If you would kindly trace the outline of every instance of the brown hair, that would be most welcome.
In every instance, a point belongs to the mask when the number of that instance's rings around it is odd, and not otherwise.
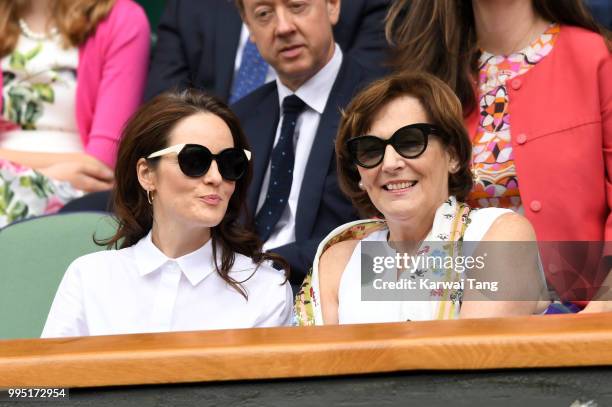
[[[192,115],[200,113],[211,113],[222,119],[230,129],[235,148],[250,150],[238,120],[232,111],[219,99],[196,90],[186,90],[181,92],[167,92],[156,97],[141,107],[126,124],[119,147],[117,164],[115,170],[115,186],[113,190],[113,198],[114,210],[119,222],[118,230],[113,237],[100,243],[109,247],[122,248],[131,246],[147,235],[153,224],[153,214],[152,207],[148,202],[146,193],[139,183],[136,170],[139,159],[168,146],[169,135],[178,122]],[[240,284],[229,275],[237,253],[250,257],[257,265],[266,260],[270,260],[278,264],[288,272],[289,266],[279,255],[261,252],[261,243],[256,234],[242,225],[240,219],[245,219],[247,225],[252,223],[246,209],[247,191],[252,175],[252,165],[250,161],[246,175],[236,182],[235,190],[228,204],[227,210],[221,223],[211,229],[213,256],[217,272],[231,286],[246,297],[246,293]],[[217,246],[221,247],[221,265],[217,265]],[[154,167],[159,163],[159,159],[150,159],[148,164]]]
[[[85,42],[89,36],[94,33],[98,24],[106,18],[117,0],[54,0],[52,4],[52,14],[56,25],[66,45],[79,46]],[[0,0],[0,45],[0,58],[10,54],[16,46],[20,33],[18,21],[22,13],[27,8],[28,0]]]
[[[367,193],[358,187],[360,176],[346,146],[346,140],[365,134],[371,129],[376,114],[386,105],[403,96],[411,96],[417,98],[427,115],[429,122],[440,129],[440,139],[444,145],[458,161],[459,167],[458,171],[448,176],[449,194],[456,196],[458,200],[464,201],[473,184],[470,166],[471,160],[471,143],[463,123],[461,103],[451,89],[439,79],[427,73],[399,73],[374,82],[358,94],[343,113],[336,142],[337,166],[340,188],[352,201],[363,217],[378,217],[383,216],[372,203]]]
[[[395,0],[387,15],[386,30],[387,39],[393,46],[392,64],[396,70],[423,71],[431,73],[444,81],[455,91],[462,103],[465,116],[469,115],[476,107],[476,97],[473,81],[477,69],[478,51],[472,2],[464,0]],[[532,0],[535,11],[546,20],[566,25],[578,26],[603,35],[608,47],[612,49],[610,32],[595,22],[582,0]]]

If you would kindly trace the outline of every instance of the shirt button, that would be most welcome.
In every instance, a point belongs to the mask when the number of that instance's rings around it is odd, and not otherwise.
[[[519,90],[522,85],[522,80],[520,79],[513,79],[511,82],[511,87],[515,90]]]
[[[518,135],[516,139],[517,143],[520,145],[524,144],[527,140],[527,135],[523,133],[522,133]]]
[[[536,200],[534,200],[530,203],[530,207],[533,212],[538,212],[542,209],[542,205],[540,201]]]

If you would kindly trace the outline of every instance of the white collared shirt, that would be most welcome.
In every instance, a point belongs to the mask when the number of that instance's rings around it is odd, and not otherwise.
[[[319,124],[321,116],[324,111],[332,88],[341,67],[343,56],[340,48],[336,43],[334,53],[331,60],[314,76],[305,83],[294,93],[276,78],[279,100],[279,107],[281,114],[275,137],[274,147],[279,140],[282,123],[282,103],[285,97],[295,94],[307,105],[297,122],[294,135],[295,157],[292,183],[288,203],[271,236],[264,244],[264,250],[269,250],[295,241],[295,228],[297,207],[306,167]],[[262,207],[268,190],[270,175],[270,163],[269,163],[264,177],[257,207],[257,212]]]
[[[169,259],[153,244],[150,233],[135,245],[124,249],[97,252],[78,258],[69,266],[58,289],[41,337],[60,337],[179,331],[261,327],[289,325],[292,319],[292,292],[288,282],[284,284],[284,273],[264,263],[257,268],[250,258],[235,253],[235,263],[229,275],[237,281],[246,281],[242,284],[248,295],[248,301],[220,277],[213,266],[212,239],[196,251],[176,259]],[[220,264],[221,249],[216,255]]]

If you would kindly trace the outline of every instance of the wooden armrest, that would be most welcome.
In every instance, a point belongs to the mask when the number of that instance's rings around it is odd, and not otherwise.
[[[462,370],[612,365],[612,313],[606,314],[539,316],[528,317],[314,327],[253,329],[68,338],[0,341],[0,387],[86,387],[122,385],[303,377],[419,370]]]

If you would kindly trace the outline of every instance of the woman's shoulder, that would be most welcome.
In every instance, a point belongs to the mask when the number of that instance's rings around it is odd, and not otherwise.
[[[470,210],[469,217],[471,221],[469,225],[470,226],[482,223],[492,222],[499,217],[507,214],[516,213],[511,210],[512,209],[493,207],[488,207],[484,208],[475,208]]]
[[[348,239],[336,243],[328,247],[322,254],[320,260],[319,267],[328,269],[331,268],[336,269],[340,265],[346,265],[357,245],[362,240],[358,239]]]
[[[344,250],[348,247],[353,246],[359,241],[367,239],[376,238],[378,232],[387,229],[386,222],[380,219],[368,219],[350,222],[337,227],[324,238],[319,245],[317,253],[317,257],[326,252],[334,246],[338,246],[336,250]]]
[[[330,233],[321,243],[315,260],[322,261],[328,265],[339,263],[346,263],[354,251],[358,243],[362,241],[377,240],[381,240],[381,236],[385,235],[383,240],[386,240],[386,235],[387,227],[385,221],[378,219],[367,219],[365,220],[355,221],[340,226]]]
[[[132,0],[117,0],[113,6],[107,18],[99,24],[94,37],[104,36],[108,32],[124,33],[124,35],[128,35],[135,30],[139,31],[144,30],[148,33],[150,29],[147,16],[142,6]]]
[[[602,37],[601,34],[585,28],[571,25],[561,25],[561,30],[566,36],[570,36],[574,38],[577,38],[583,41],[588,41],[590,40],[595,41],[601,41]]]
[[[90,275],[93,275],[102,270],[117,270],[119,264],[126,266],[132,257],[132,247],[116,250],[103,250],[83,255],[74,260],[69,266],[68,271],[75,273],[86,273]]]
[[[469,241],[492,240],[503,240],[507,241],[524,240],[535,240],[535,235],[531,223],[523,216],[509,209],[490,207],[492,208],[473,209],[470,213],[470,222],[467,228],[464,236],[464,240]]]
[[[112,15],[116,18],[125,16],[128,17],[144,17],[146,20],[146,13],[140,4],[137,3],[133,0],[117,0],[114,5],[110,15]]]
[[[596,57],[601,55],[605,56],[609,56],[610,51],[603,36],[598,33],[581,27],[566,25],[562,25],[560,32],[560,40],[572,45],[571,48],[577,50],[583,57],[589,55]]]

